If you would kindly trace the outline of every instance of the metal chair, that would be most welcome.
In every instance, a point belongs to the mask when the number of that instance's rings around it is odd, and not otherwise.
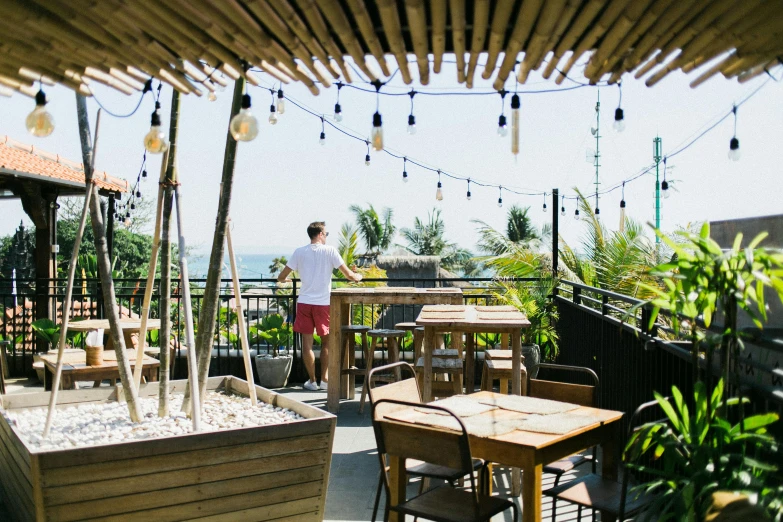
[[[449,415],[459,423],[460,432],[429,428],[387,420],[373,416],[373,423],[381,466],[383,470],[382,477],[387,499],[384,520],[388,519],[389,511],[394,511],[404,516],[408,515],[438,522],[484,522],[496,514],[512,509],[514,521],[518,520],[518,507],[509,500],[488,496],[477,491],[473,470],[473,463],[467,431],[461,420],[447,409],[438,406],[387,399],[383,399],[373,404],[374,408],[405,408],[414,407]],[[470,477],[470,490],[466,491],[448,487],[440,487],[429,490],[394,506],[390,506],[390,486],[384,458],[386,454],[405,459],[425,459],[430,463],[452,468]]]
[[[368,388],[370,403],[373,408],[373,418],[379,417],[392,412],[392,408],[382,408],[378,410],[374,406],[378,401],[386,399],[395,399],[417,404],[421,403],[421,396],[414,369],[408,362],[398,362],[375,368],[371,371],[368,381]],[[465,476],[460,470],[425,462],[411,461],[406,463],[406,471],[408,475],[421,478],[419,494],[425,490],[425,482],[431,479],[444,480],[452,485]],[[395,370],[404,370],[414,377],[399,380],[381,387],[375,387],[378,373],[396,373]],[[481,482],[482,487],[487,484],[486,469],[484,461],[480,459],[473,459],[473,472],[478,471],[483,474]],[[381,489],[383,485],[383,479],[380,475],[374,504],[372,521],[375,521],[380,498]]]
[[[593,473],[565,484],[548,489],[542,493],[553,498],[552,521],[556,520],[556,504],[558,500],[566,501],[579,506],[577,521],[581,521],[581,511],[583,507],[589,508],[607,513],[618,520],[622,520],[639,512],[655,499],[655,494],[642,493],[629,501],[628,496],[628,488],[630,477],[629,469],[624,462],[621,482],[607,479]],[[629,424],[628,441],[634,430],[639,428],[636,421],[644,410],[658,405],[658,401],[650,401],[639,406],[632,415]]]

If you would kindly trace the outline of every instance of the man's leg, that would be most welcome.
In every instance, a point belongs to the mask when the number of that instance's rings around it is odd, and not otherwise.
[[[328,361],[329,359],[328,354],[328,350],[329,334],[328,334],[321,337],[321,350],[320,357],[322,376],[322,382],[328,382]],[[313,360],[314,362],[314,355]]]
[[[315,368],[315,359],[313,351],[313,334],[302,334],[302,356],[305,367],[308,374],[310,382],[316,383]]]

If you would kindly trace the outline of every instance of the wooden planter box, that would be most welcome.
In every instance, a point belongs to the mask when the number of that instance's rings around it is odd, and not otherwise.
[[[27,447],[4,417],[0,416],[0,477],[5,505],[16,520],[62,521],[92,519],[153,520],[157,522],[180,520],[239,520],[312,521],[323,520],[336,416],[257,386],[258,399],[296,412],[305,419],[284,424],[235,429],[56,451],[34,451]],[[117,388],[63,391],[58,396],[58,405],[117,401]],[[49,393],[0,396],[0,407],[11,410],[48,405]],[[213,377],[207,382],[210,390],[221,389],[247,397],[247,382],[234,377]],[[158,396],[158,382],[141,385],[140,396]],[[172,392],[183,393],[186,381],[172,381]]]

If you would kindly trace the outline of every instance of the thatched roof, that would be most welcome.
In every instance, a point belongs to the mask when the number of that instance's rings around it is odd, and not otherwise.
[[[88,82],[97,81],[129,94],[142,89],[148,76],[159,78],[184,93],[201,94],[226,81],[213,71],[216,67],[232,80],[238,78],[246,64],[262,69],[286,83],[292,80],[303,82],[316,95],[319,90],[316,81],[327,87],[335,80],[352,81],[348,56],[367,77],[378,78],[367,62],[377,62],[383,78],[392,74],[384,58],[390,54],[396,59],[404,82],[427,84],[431,73],[440,73],[444,52],[456,53],[458,81],[471,86],[479,68],[485,80],[495,76],[495,88],[500,89],[512,73],[524,84],[531,70],[541,70],[547,79],[556,72],[561,82],[577,61],[591,53],[584,75],[592,83],[604,78],[616,83],[628,71],[652,85],[672,71],[701,69],[692,86],[716,74],[745,81],[780,63],[783,10],[777,0],[462,0],[273,0],[168,0],[163,2],[108,0],[75,3],[67,0],[1,0],[0,90],[12,89],[34,96],[34,81],[57,82],[89,95]],[[414,54],[417,72],[411,73],[407,59]],[[487,53],[486,65],[477,65],[480,53]],[[706,69],[712,59],[723,56],[718,63]]]
[[[384,269],[389,279],[403,280],[396,283],[401,286],[413,286],[410,280],[423,279],[435,279],[439,277],[438,272],[440,264],[440,257],[436,256],[423,256],[406,255],[402,256],[379,256],[376,260],[376,265],[380,268]]]

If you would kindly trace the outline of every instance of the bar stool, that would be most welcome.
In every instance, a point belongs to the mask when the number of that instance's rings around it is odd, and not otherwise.
[[[395,324],[395,329],[412,332],[414,353],[413,361],[415,362],[421,355],[421,347],[423,343],[423,327],[418,326],[415,322],[402,322]],[[420,333],[417,337],[416,331],[420,329]]]
[[[508,382],[513,378],[512,367],[512,359],[492,359],[485,359],[481,387],[482,391],[492,391],[493,385],[495,380],[500,380],[500,394],[508,394]],[[524,356],[520,365],[522,387],[521,394],[525,396],[526,390],[527,372],[524,363]]]
[[[447,397],[453,395],[460,394],[462,390],[463,362],[458,350],[456,349],[434,349],[432,352],[432,369],[433,377],[442,376],[445,380],[437,380],[433,379],[432,388],[432,393],[433,397]],[[417,379],[421,387],[423,385],[424,369],[424,357],[418,357],[416,364]]]
[[[348,398],[353,399],[355,395],[355,375],[365,375],[364,370],[356,367],[355,362],[355,350],[353,346],[353,342],[356,334],[360,334],[361,338],[362,352],[366,359],[368,356],[368,345],[367,333],[370,329],[370,326],[360,325],[343,325],[341,328],[340,340],[342,364],[340,384],[342,390],[348,389]]]
[[[487,349],[484,353],[484,361],[493,360],[511,360],[512,354],[512,350],[508,349]],[[508,379],[500,379],[500,393],[504,394],[508,394]],[[480,389],[485,390],[486,369],[486,365],[482,369],[482,373]],[[522,364],[524,364],[524,356],[522,359]]]
[[[371,339],[371,345],[366,360],[364,374],[365,376],[362,388],[362,392],[359,410],[362,414],[369,386],[369,375],[372,368],[375,350],[377,344],[379,339],[386,339],[388,355],[388,363],[399,362],[399,339],[404,338],[406,333],[404,330],[390,329],[374,329],[367,331],[366,335]],[[395,379],[400,380],[399,367],[395,371]]]

